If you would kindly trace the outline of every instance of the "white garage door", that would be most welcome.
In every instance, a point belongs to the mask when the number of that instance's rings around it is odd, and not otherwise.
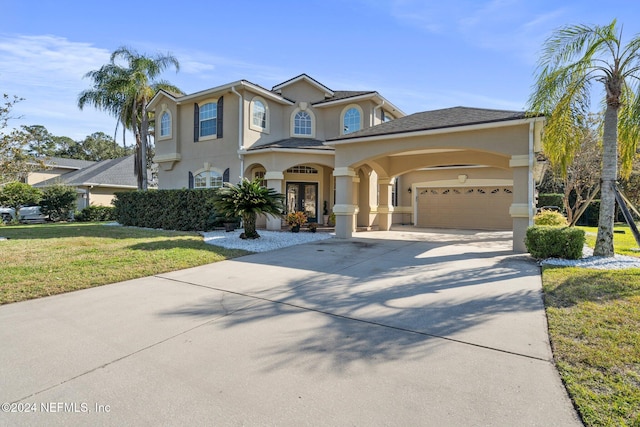
[[[417,188],[417,226],[422,227],[470,229],[512,230],[512,219],[509,213],[509,209],[512,203],[512,187],[456,187],[448,188]]]

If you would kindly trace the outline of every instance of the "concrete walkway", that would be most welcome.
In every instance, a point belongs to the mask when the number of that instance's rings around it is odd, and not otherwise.
[[[351,240],[332,239],[147,278],[0,307],[0,402],[16,402],[9,408],[23,413],[0,412],[0,425],[158,425],[397,426],[563,426],[580,425],[552,361],[542,301],[539,268],[524,256],[511,253],[511,233],[462,233],[396,231],[359,233]]]

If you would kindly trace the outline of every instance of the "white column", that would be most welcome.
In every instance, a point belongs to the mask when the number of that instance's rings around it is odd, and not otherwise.
[[[513,223],[513,250],[516,252],[527,252],[524,242],[527,229],[532,221],[534,212],[533,199],[530,189],[529,182],[529,155],[515,155],[511,157],[509,165],[513,172],[513,201],[510,209],[510,213]]]
[[[387,231],[391,229],[393,209],[392,201],[392,187],[395,181],[391,178],[382,178],[378,180],[379,194],[378,219],[379,231]]]
[[[282,172],[267,171],[264,177],[267,183],[267,187],[273,189],[279,193],[283,193],[283,184],[284,176]],[[279,231],[282,227],[282,222],[281,218],[275,217],[268,215],[267,218],[267,230]]]
[[[346,167],[335,168],[333,175],[336,179],[336,203],[333,208],[336,219],[336,237],[341,238],[350,238],[354,230],[356,207],[353,203],[354,192],[353,192],[355,172],[352,168]]]

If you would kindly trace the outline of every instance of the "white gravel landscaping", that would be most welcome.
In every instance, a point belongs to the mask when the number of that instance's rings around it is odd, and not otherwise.
[[[261,237],[258,239],[241,239],[239,237],[243,230],[239,229],[231,232],[220,231],[202,232],[205,243],[232,249],[240,249],[255,252],[263,252],[300,244],[312,242],[331,238],[335,237],[335,233],[319,232],[313,233],[305,231],[294,233],[287,231],[275,231],[257,230]]]
[[[640,258],[636,257],[616,255],[615,257],[601,257],[593,256],[593,250],[586,246],[583,251],[583,257],[577,260],[572,260],[552,258],[541,261],[540,265],[572,266],[585,268],[598,269],[608,269],[606,270],[633,268],[640,268]]]

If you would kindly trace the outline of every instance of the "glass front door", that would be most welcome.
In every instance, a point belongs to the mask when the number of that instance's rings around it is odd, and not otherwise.
[[[307,215],[308,222],[317,222],[317,197],[318,183],[313,183],[287,182],[287,213],[302,211]]]

